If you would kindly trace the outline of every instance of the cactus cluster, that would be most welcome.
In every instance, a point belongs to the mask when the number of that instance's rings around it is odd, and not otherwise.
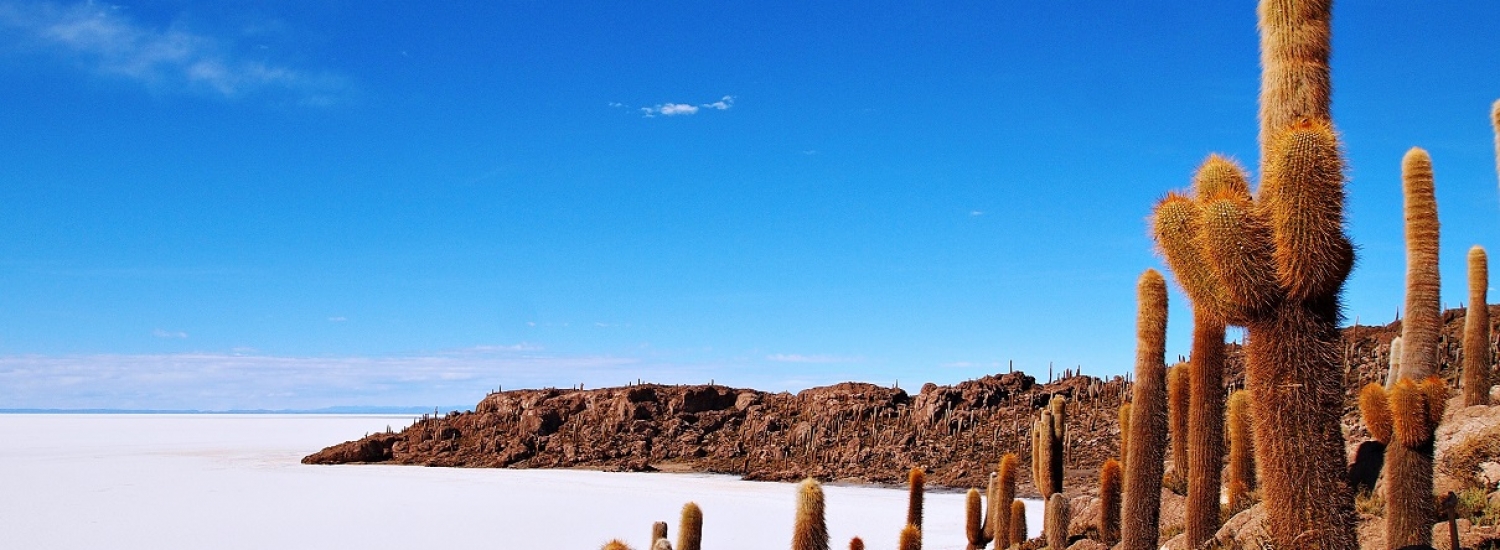
[[[1063,481],[1065,453],[1067,409],[1066,398],[1056,394],[1042,411],[1038,420],[1034,423],[1032,434],[1033,481],[1039,493],[1045,496],[1063,491]]]

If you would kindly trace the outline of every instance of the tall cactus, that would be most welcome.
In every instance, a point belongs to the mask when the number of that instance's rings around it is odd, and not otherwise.
[[[925,473],[921,468],[914,467],[908,472],[909,491],[906,524],[913,525],[920,529],[922,528]]]
[[[829,539],[825,520],[824,497],[820,483],[809,477],[798,485],[798,496],[792,545],[792,550],[829,550]]]
[[[1120,432],[1119,457],[1123,467],[1128,457],[1129,436],[1131,431],[1130,421],[1132,414],[1131,408],[1131,403],[1127,401],[1120,406],[1118,413],[1118,421]]]
[[[1173,194],[1157,206],[1155,236],[1174,275],[1192,299],[1194,310],[1211,313],[1224,323],[1247,327],[1246,377],[1256,418],[1255,447],[1269,533],[1275,546],[1351,550],[1357,547],[1353,501],[1344,473],[1344,450],[1340,425],[1343,392],[1338,329],[1341,288],[1353,264],[1353,248],[1343,231],[1343,162],[1328,110],[1331,0],[1261,0],[1259,7],[1263,70],[1261,102],[1261,184],[1254,197],[1242,188],[1198,189],[1193,198]],[[1204,169],[1231,162],[1211,156]]]
[[[1067,399],[1061,395],[1054,395],[1050,401],[1049,408],[1052,414],[1052,430],[1049,437],[1050,450],[1048,456],[1049,461],[1047,465],[1049,471],[1048,475],[1052,484],[1051,493],[1060,493],[1064,491],[1067,427]]]
[[[1010,511],[1010,502],[1015,499],[1016,489],[1016,471],[1019,461],[1018,457],[1012,453],[1007,453],[1002,458],[997,469],[996,486],[996,491],[990,498],[988,523],[991,527],[992,537],[997,549],[1007,548],[1013,541],[1009,537]]]
[[[1120,462],[1114,459],[1107,459],[1101,467],[1100,476],[1100,504],[1097,525],[1100,541],[1107,546],[1112,546],[1120,541],[1120,512],[1122,484],[1122,471]]]
[[[1433,434],[1442,417],[1447,385],[1439,378],[1434,376],[1420,382],[1404,377],[1388,396],[1391,431],[1385,457],[1386,503],[1385,520],[1387,547],[1392,550],[1415,545],[1430,546],[1435,513],[1433,497],[1433,459],[1435,444]]]
[[[1388,391],[1393,389],[1396,382],[1401,379],[1400,364],[1403,346],[1401,337],[1397,336],[1390,342],[1390,349],[1389,366],[1384,388]]]
[[[1167,369],[1168,419],[1168,433],[1170,445],[1170,454],[1173,466],[1168,475],[1173,484],[1186,481],[1188,465],[1189,387],[1189,368],[1187,363],[1179,363]]]
[[[1035,423],[1033,429],[1033,482],[1039,493],[1045,496],[1061,491],[1061,458],[1060,454],[1061,446],[1058,442],[1057,418],[1050,407],[1042,410],[1040,417]]]
[[[1225,325],[1210,312],[1194,312],[1193,341],[1188,374],[1189,382],[1188,462],[1187,466],[1188,486],[1185,533],[1189,547],[1197,547],[1214,536],[1220,525],[1220,502],[1221,472],[1224,462],[1225,391],[1223,386]]]
[[[1140,277],[1138,288],[1137,355],[1135,369],[1136,378],[1131,418],[1129,454],[1126,464],[1122,518],[1122,550],[1156,550],[1159,531],[1160,495],[1162,478],[1166,429],[1165,346],[1167,318],[1167,295],[1164,278],[1154,270],[1148,270]]]
[[[1488,405],[1491,382],[1490,370],[1493,362],[1490,350],[1490,323],[1487,299],[1488,274],[1486,253],[1483,247],[1476,245],[1468,252],[1468,267],[1469,301],[1464,330],[1463,398],[1465,406]]]
[[[1065,550],[1068,545],[1068,529],[1070,521],[1069,501],[1061,493],[1054,493],[1047,501],[1046,506],[1044,524],[1045,535],[1049,550]]]
[[[700,508],[695,502],[687,502],[681,511],[677,550],[701,550],[702,526],[703,516]]]

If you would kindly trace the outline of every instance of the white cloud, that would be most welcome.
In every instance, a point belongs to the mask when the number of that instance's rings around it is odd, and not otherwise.
[[[713,110],[728,110],[733,106],[734,100],[733,96],[726,95],[716,102],[696,104],[670,102],[648,107],[641,107],[637,109],[647,118],[653,118],[657,116],[678,116],[693,115],[704,109]],[[610,107],[623,107],[623,104],[611,102]]]
[[[158,338],[169,339],[184,339],[188,338],[188,334],[181,331],[169,331],[158,328],[153,330],[152,335]]]
[[[979,210],[973,210],[969,212],[969,216],[976,217],[984,215],[984,212]]]
[[[327,319],[330,322],[344,322],[348,320],[347,317],[341,316],[334,316]]]
[[[860,362],[862,359],[858,357],[850,357],[820,354],[813,354],[809,355],[801,354],[774,354],[766,356],[766,359],[777,362],[798,363],[815,363],[820,364]]]
[[[174,25],[161,29],[141,24],[123,15],[118,7],[87,2],[70,5],[0,2],[0,29],[9,29],[26,42],[51,50],[97,73],[134,80],[154,89],[187,88],[233,97],[266,90],[280,90],[300,95],[302,104],[319,105],[332,102],[332,93],[343,87],[340,79],[328,75],[305,72],[265,60],[251,59],[236,53],[233,44]]]

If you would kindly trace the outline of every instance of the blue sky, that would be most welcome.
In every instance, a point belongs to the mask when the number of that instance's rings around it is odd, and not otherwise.
[[[925,381],[949,383],[1015,367],[1044,376],[1049,363],[1095,374],[1123,373],[1133,360],[1134,280],[1144,268],[1159,267],[1143,222],[1156,198],[1185,185],[1196,163],[1216,151],[1255,165],[1258,50],[1250,3],[980,3],[969,5],[749,2],[628,4],[502,1],[473,6],[348,2],[0,2],[0,407],[261,408],[474,403],[489,388],[708,381],[780,391],[851,379],[918,387]],[[1474,2],[1400,11],[1387,4],[1344,2],[1335,14],[1335,118],[1350,157],[1348,220],[1361,257],[1345,293],[1349,321],[1388,323],[1400,307],[1403,275],[1398,162],[1407,148],[1420,144],[1434,155],[1443,237],[1444,298],[1451,307],[1464,300],[1463,254],[1474,243],[1495,249],[1500,208],[1488,107],[1500,94],[1500,48],[1486,30],[1500,24],[1500,4]],[[1175,293],[1169,354],[1187,354],[1190,321],[1182,295]]]

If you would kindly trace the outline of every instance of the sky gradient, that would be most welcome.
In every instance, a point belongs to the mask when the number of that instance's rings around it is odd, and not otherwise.
[[[1257,36],[1251,3],[893,5],[769,2],[618,4],[524,1],[453,7],[341,2],[0,2],[0,364],[0,408],[308,408],[339,405],[471,404],[493,387],[615,385],[638,379],[792,390],[850,379],[914,388],[1018,368],[1045,377],[1048,363],[1094,374],[1123,374],[1134,356],[1134,283],[1143,268],[1163,268],[1145,231],[1150,207],[1213,151],[1256,165]],[[1500,47],[1486,30],[1500,25],[1500,4],[1472,2],[1420,10],[1346,1],[1335,8],[1334,115],[1348,154],[1348,221],[1360,260],[1344,292],[1348,321],[1383,325],[1398,315],[1404,274],[1398,163],[1408,147],[1423,146],[1434,156],[1441,223],[1444,300],[1452,308],[1465,299],[1464,252],[1475,243],[1495,250],[1500,209],[1489,107],[1500,94]],[[1187,354],[1191,326],[1185,299],[1174,290],[1168,355]]]

